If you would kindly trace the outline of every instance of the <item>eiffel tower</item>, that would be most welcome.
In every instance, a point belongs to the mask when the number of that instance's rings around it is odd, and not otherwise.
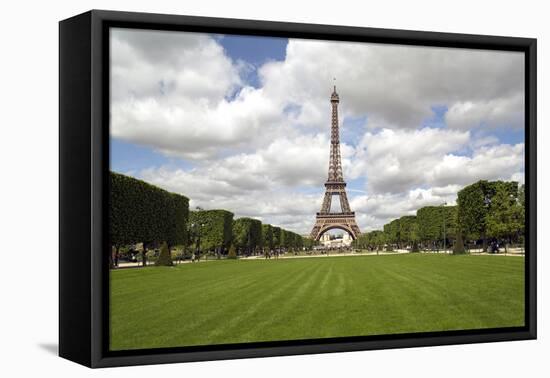
[[[323,233],[331,229],[341,229],[347,231],[354,240],[360,235],[360,231],[355,219],[355,213],[351,211],[346,192],[346,183],[343,178],[340,150],[338,116],[339,95],[336,91],[336,85],[330,99],[332,107],[331,141],[330,150],[330,157],[328,173],[328,178],[325,184],[325,192],[322,206],[320,211],[316,215],[316,222],[311,232],[310,237],[315,240],[319,240]],[[339,195],[341,212],[331,212],[332,196]]]

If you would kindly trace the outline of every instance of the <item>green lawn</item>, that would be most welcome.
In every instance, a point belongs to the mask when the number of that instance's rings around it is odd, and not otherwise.
[[[524,257],[460,256],[425,254],[400,255],[223,261],[181,265],[176,267],[155,267],[111,271],[111,350],[116,350],[276,340],[303,339],[344,336],[520,326],[524,325]]]

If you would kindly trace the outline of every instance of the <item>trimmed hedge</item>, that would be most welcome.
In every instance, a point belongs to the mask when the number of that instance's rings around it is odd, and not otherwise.
[[[411,246],[413,252],[418,251],[419,231],[416,216],[404,216],[399,219],[399,233],[401,240]]]
[[[503,185],[498,185],[494,194],[491,200],[490,209],[486,217],[486,227],[487,235],[504,241],[505,251],[507,251],[507,243],[511,243],[515,237],[516,241],[522,233],[523,235],[525,228],[525,215],[524,200],[520,199],[522,194],[519,188],[507,187]]]
[[[110,240],[112,245],[119,246],[144,242],[146,244],[166,242],[169,246],[185,243],[187,235],[186,226],[189,211],[188,207],[189,199],[184,196],[168,192],[143,181],[120,174],[110,172],[110,191],[109,204]]]
[[[273,236],[273,243],[275,248],[281,248],[281,228],[279,227],[273,226],[272,230]]]
[[[394,245],[399,248],[400,246],[401,239],[399,219],[395,219],[383,226],[384,233],[386,237],[386,241],[388,244],[388,250],[392,250]]]
[[[231,246],[233,231],[232,233],[234,213],[224,210],[203,210],[199,211],[190,211],[189,226],[193,224],[205,224],[201,228],[201,249],[205,251],[216,250],[214,251],[220,252]],[[190,240],[190,244],[195,244],[197,235],[191,235]],[[192,231],[192,227],[190,227],[190,231]]]
[[[274,247],[273,226],[272,226],[268,224],[262,224],[262,246],[263,248],[267,248],[268,251],[271,251]]]
[[[303,248],[304,242],[302,236],[289,230],[281,229],[280,238],[280,243],[282,247],[288,250],[294,250]]]
[[[459,207],[458,216],[459,222],[465,238],[482,239],[486,239],[486,227],[485,220],[488,212],[492,189],[492,185],[487,181],[481,180],[473,184],[467,186],[458,192],[457,203]]]
[[[170,196],[166,196],[165,212],[166,210],[166,220],[168,228],[167,231],[166,241],[169,247],[177,245],[184,245],[187,243],[188,235],[186,224],[189,217],[189,202],[187,198],[177,194],[170,193]]]
[[[455,239],[457,232],[457,206],[428,206],[422,208],[417,211],[417,221],[419,229],[419,236],[422,242],[427,243],[439,243],[443,241],[445,235],[445,239]]]
[[[309,237],[302,237],[303,245],[307,250],[312,250],[314,246],[316,246],[320,244],[320,242]]]
[[[382,250],[386,242],[386,236],[384,232],[379,230],[363,233],[357,237],[357,239],[352,242],[352,246],[359,249],[378,250]]]
[[[262,242],[262,224],[260,220],[244,217],[236,219],[233,223],[232,232],[233,230],[233,245],[239,249],[245,249],[252,253],[257,247],[260,247]]]
[[[486,250],[487,244],[487,237],[499,237],[495,234],[489,235],[487,224],[487,219],[494,212],[493,205],[493,197],[500,192],[505,197],[510,197],[519,201],[519,190],[518,183],[514,181],[509,182],[503,181],[491,181],[481,180],[473,184],[467,186],[458,192],[457,202],[458,206],[458,221],[463,234],[464,239],[482,239],[483,243],[483,249]],[[523,225],[525,221],[523,218]]]

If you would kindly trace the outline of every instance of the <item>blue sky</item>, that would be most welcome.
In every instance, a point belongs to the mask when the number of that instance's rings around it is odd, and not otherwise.
[[[110,147],[111,170],[122,173],[135,172],[145,169],[160,166],[164,166],[177,168],[188,169],[194,165],[183,159],[175,157],[170,157],[158,152],[151,148],[115,138],[111,138]]]
[[[257,69],[267,62],[272,61],[281,61],[285,59],[286,47],[288,43],[288,39],[284,38],[280,38],[264,37],[260,38],[252,36],[232,35],[225,35],[220,37],[219,42],[223,47],[228,55],[232,60],[237,61],[241,60],[249,64],[251,68],[249,74],[243,77],[247,84],[257,88],[260,84],[257,73]]]

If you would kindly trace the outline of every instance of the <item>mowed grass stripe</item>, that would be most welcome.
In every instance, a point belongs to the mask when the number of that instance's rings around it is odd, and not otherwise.
[[[203,263],[172,268],[145,268],[152,272],[150,278],[146,272],[142,280],[134,284],[143,290],[141,301],[134,301],[131,306],[124,306],[130,316],[138,316],[146,327],[136,330],[134,322],[129,322],[125,318],[125,324],[120,327],[123,334],[130,335],[124,340],[125,344],[131,345],[137,340],[151,334],[150,326],[162,322],[169,325],[170,332],[156,334],[150,341],[156,344],[161,343],[170,343],[174,338],[189,344],[196,344],[201,340],[208,341],[204,334],[224,315],[227,321],[231,313],[243,307],[241,301],[248,301],[258,297],[264,292],[258,284],[262,270],[243,270],[241,265],[227,264],[232,262]],[[157,269],[165,270],[162,280],[158,280]],[[212,264],[210,274],[204,274],[206,266]],[[151,278],[157,281],[155,285],[147,284]],[[116,280],[112,280],[113,286],[111,291],[116,291],[115,284]],[[218,274],[221,267],[225,268],[223,275]],[[181,335],[180,329],[188,330],[185,335]],[[112,314],[116,313],[117,309],[112,307]],[[141,311],[144,305],[149,311]],[[180,306],[185,302],[187,306]],[[276,280],[271,284],[277,284]],[[158,287],[159,281],[162,287]],[[117,329],[115,325],[111,329]],[[280,277],[281,282],[285,279]],[[200,311],[204,309],[209,311]]]
[[[270,315],[274,307],[274,303],[280,303],[285,300],[284,296],[293,286],[303,281],[313,267],[312,265],[293,275],[280,275],[276,277],[262,276],[256,287],[259,292],[251,293],[245,293],[245,297],[240,297],[237,306],[233,306],[230,311],[225,311],[225,309],[221,312],[220,321],[225,324],[221,327],[212,328],[207,341],[215,344],[218,340],[229,340],[226,342],[238,342],[241,340],[250,341],[246,335],[252,329],[257,328],[257,322]],[[242,307],[242,301],[249,304],[246,307]]]
[[[115,350],[262,341],[447,330],[520,326],[524,321],[524,259],[520,257],[462,256],[412,254],[396,256],[333,257],[271,260],[225,261],[181,265],[173,268],[148,268],[113,271],[111,275],[111,349]]]

